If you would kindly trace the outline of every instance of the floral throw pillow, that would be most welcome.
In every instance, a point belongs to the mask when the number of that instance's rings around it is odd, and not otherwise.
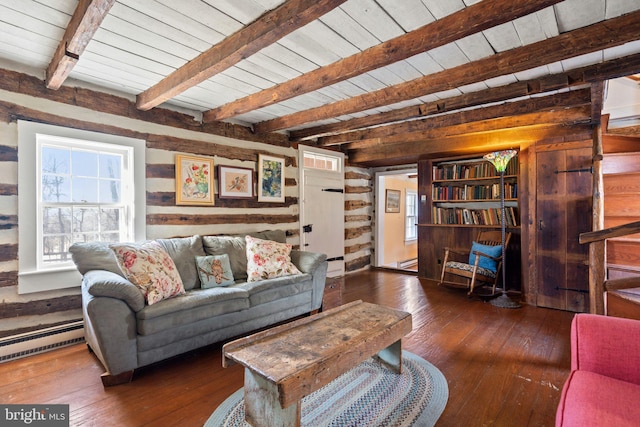
[[[290,254],[292,246],[289,244],[260,239],[245,235],[247,260],[247,282],[251,282],[256,281],[283,276],[302,274],[291,261]]]
[[[222,255],[198,256],[195,259],[196,265],[201,282],[201,287],[204,289],[220,286],[226,286],[235,284],[233,273],[231,268],[228,254],[224,254]]]
[[[115,254],[118,263],[126,278],[132,283],[142,290],[148,305],[151,305],[165,299],[185,293],[184,286],[174,262],[168,254],[158,242],[152,241],[139,244],[113,244],[109,246]]]

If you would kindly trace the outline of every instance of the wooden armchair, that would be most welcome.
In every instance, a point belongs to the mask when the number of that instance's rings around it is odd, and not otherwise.
[[[472,249],[468,252],[460,252],[447,247],[444,250],[443,265],[439,285],[445,285],[468,288],[470,296],[477,286],[492,285],[492,295],[496,294],[496,286],[499,279],[502,266],[501,230],[496,231],[480,231],[472,245]],[[464,282],[445,280],[446,274],[464,278]],[[505,236],[505,246],[507,248],[511,235],[508,231]],[[467,256],[463,261],[461,256]]]

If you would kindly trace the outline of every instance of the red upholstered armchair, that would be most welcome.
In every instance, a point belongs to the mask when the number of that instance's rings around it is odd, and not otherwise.
[[[640,426],[640,321],[636,320],[589,314],[577,314],[573,319],[571,333],[571,373],[564,385],[556,416],[556,426],[617,426]]]

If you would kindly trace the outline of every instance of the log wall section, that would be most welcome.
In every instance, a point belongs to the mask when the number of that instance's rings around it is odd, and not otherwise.
[[[299,222],[297,149],[291,146],[286,139],[271,135],[262,139],[241,126],[222,124],[198,124],[193,116],[159,108],[146,112],[135,110],[134,101],[84,89],[63,87],[57,92],[43,90],[41,81],[25,74],[13,73],[0,83],[0,302],[0,337],[51,326],[82,318],[80,290],[76,285],[64,290],[22,295],[18,294],[18,228],[32,225],[18,223],[18,143],[17,120],[21,119],[137,138],[146,140],[146,167],[147,239],[163,238],[196,234],[221,234],[272,229],[281,229],[287,232],[287,242],[299,248]],[[258,154],[262,153],[286,158],[284,203],[263,203],[253,199],[220,199],[215,189],[215,206],[209,207],[175,206],[175,153],[213,157],[215,164],[257,169]],[[367,268],[371,249],[371,178],[368,169],[347,168],[345,207],[345,253],[346,271]]]

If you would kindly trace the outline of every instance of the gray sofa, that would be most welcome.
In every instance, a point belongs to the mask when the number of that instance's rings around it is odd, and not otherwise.
[[[111,249],[104,243],[79,243],[70,247],[74,262],[82,276],[82,300],[86,342],[107,370],[101,378],[105,386],[131,381],[134,369],[207,345],[245,334],[320,309],[323,297],[327,267],[326,255],[322,254],[291,250],[291,260],[302,274],[280,277],[247,283],[244,235],[224,236],[195,236],[157,240],[173,260],[183,282],[186,293],[148,305],[141,290],[125,278]],[[194,260],[196,256],[221,255],[228,254],[235,281],[231,286],[202,289]],[[284,231],[267,231],[247,234],[262,239],[285,243]]]

